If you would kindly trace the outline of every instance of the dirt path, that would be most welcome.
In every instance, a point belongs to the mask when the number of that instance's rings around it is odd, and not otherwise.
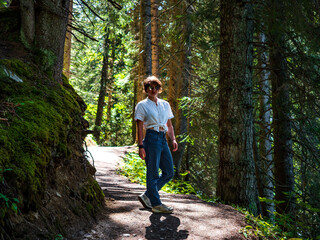
[[[232,207],[219,204],[210,204],[197,199],[195,196],[161,193],[161,198],[164,203],[174,207],[174,214],[154,214],[150,211],[143,208],[139,201],[137,200],[137,196],[144,191],[145,187],[138,184],[131,183],[124,177],[116,174],[116,168],[121,164],[121,160],[125,153],[132,150],[132,147],[118,147],[114,148],[102,147],[90,147],[89,149],[94,158],[97,171],[96,177],[106,196],[106,207],[97,218],[96,224],[81,232],[74,239],[80,240],[101,239],[107,240],[116,239],[131,239],[135,240],[142,239],[215,239],[246,239],[239,233],[239,229],[245,226],[243,215],[235,211]]]

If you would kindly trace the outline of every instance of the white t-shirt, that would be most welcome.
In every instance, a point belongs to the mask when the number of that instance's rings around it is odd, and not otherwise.
[[[162,127],[166,131],[168,130],[167,125],[166,126],[168,120],[173,118],[174,116],[171,109],[170,105],[167,101],[157,98],[157,103],[156,103],[148,98],[146,98],[138,103],[135,109],[135,121],[140,120],[144,122],[144,126],[146,129],[153,128],[153,130],[158,131],[159,133],[159,128]]]

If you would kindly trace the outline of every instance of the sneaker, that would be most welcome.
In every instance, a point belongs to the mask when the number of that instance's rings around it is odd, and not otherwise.
[[[140,195],[139,194],[138,199],[145,208],[147,208],[151,209],[152,207],[150,200],[144,193]]]
[[[152,207],[152,212],[155,213],[171,213],[173,212],[173,208],[171,207],[169,207],[163,204],[160,205]]]

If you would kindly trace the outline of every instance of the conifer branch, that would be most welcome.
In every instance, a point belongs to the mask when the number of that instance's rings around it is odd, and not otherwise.
[[[103,21],[105,21],[105,19],[104,19],[91,8],[84,0],[81,0],[81,1],[92,13]]]
[[[98,40],[93,37],[92,37],[84,31],[83,30],[79,28],[74,26],[75,25],[69,24],[67,25],[69,26],[73,29],[80,33],[86,37],[87,37],[93,41],[99,42],[98,41]]]
[[[71,34],[76,40],[77,41],[86,46],[87,48],[88,46],[88,45],[82,41],[78,39],[76,35],[72,32],[68,30],[67,31],[71,33]]]

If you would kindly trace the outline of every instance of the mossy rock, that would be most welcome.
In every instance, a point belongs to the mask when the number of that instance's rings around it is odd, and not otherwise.
[[[9,207],[1,204],[0,224],[5,225],[6,219],[10,214],[14,214],[10,205],[13,199],[19,199],[18,208],[22,214],[27,214],[31,211],[37,211],[44,203],[47,198],[46,194],[54,189],[58,189],[66,195],[71,191],[75,194],[82,197],[78,202],[85,202],[83,208],[74,206],[74,208],[85,209],[92,215],[96,208],[104,202],[104,196],[99,186],[92,176],[87,174],[84,165],[89,165],[88,161],[84,158],[82,145],[83,139],[82,135],[84,119],[82,118],[86,105],[64,77],[62,86],[32,63],[26,63],[16,59],[2,60],[0,62],[0,176],[3,181],[0,185],[0,193],[9,199]],[[15,81],[9,73],[15,74],[20,81]],[[0,196],[0,202],[5,202]]]

